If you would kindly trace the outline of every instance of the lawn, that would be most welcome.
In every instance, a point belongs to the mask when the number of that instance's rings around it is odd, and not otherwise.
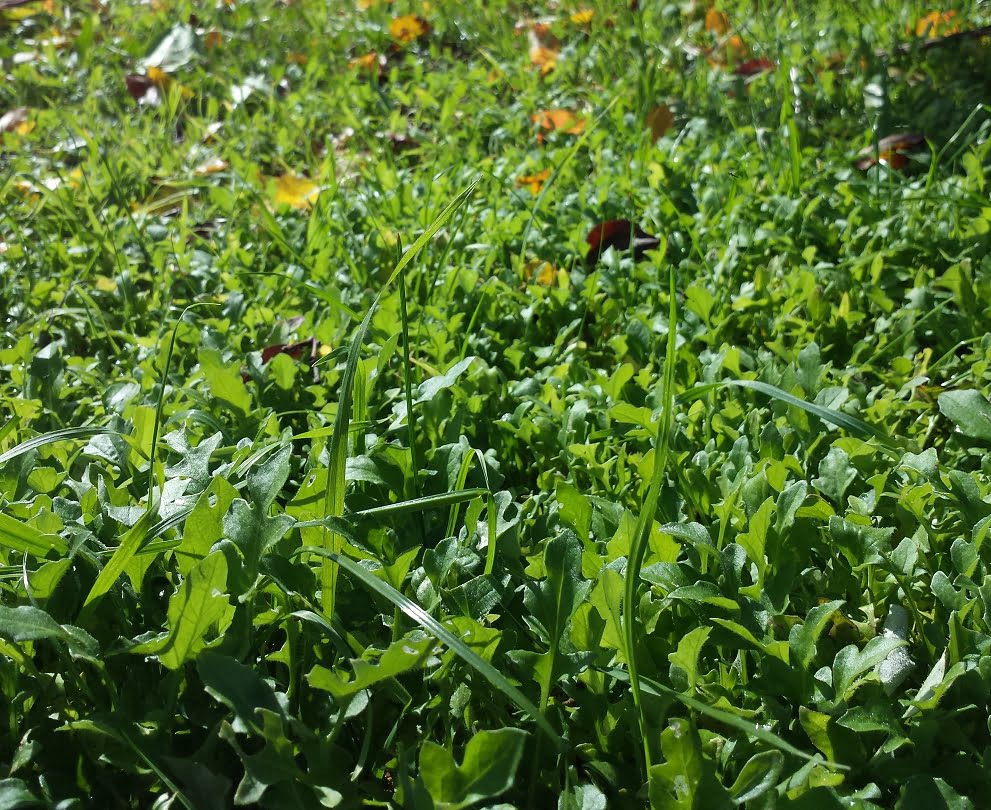
[[[480,0],[217,0],[210,2],[0,1],[0,810],[11,808],[598,808],[983,808],[991,789],[991,265],[991,139],[991,12],[986,3],[616,2],[505,3]]]

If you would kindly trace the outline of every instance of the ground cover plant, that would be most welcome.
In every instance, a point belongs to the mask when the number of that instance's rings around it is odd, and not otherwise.
[[[0,807],[609,807],[700,808],[981,807],[991,793],[991,581],[989,577],[991,376],[988,156],[990,51],[987,4],[518,3],[288,0],[117,3],[0,0],[0,403]]]

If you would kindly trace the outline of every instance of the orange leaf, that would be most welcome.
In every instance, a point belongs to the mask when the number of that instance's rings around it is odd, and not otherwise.
[[[219,30],[213,29],[204,34],[204,45],[207,50],[211,50],[220,47],[223,42],[223,35]]]
[[[194,170],[195,174],[201,176],[211,175],[226,170],[230,165],[221,158],[214,157],[198,165]]]
[[[389,27],[390,36],[399,43],[407,44],[429,33],[430,27],[426,20],[416,15],[403,15],[392,20]]]
[[[362,56],[357,57],[349,61],[348,66],[353,69],[362,70],[377,75],[380,73],[385,63],[385,58],[380,56],[377,52],[372,51]]]
[[[546,180],[550,177],[551,171],[549,168],[536,173],[532,175],[521,175],[516,180],[516,185],[529,187],[531,193],[535,195],[540,193]]]
[[[536,25],[528,32],[529,44],[529,57],[532,64],[540,69],[541,75],[546,75],[555,69],[560,52],[555,42],[551,37],[545,40],[541,38],[539,31],[546,27]]]
[[[719,36],[726,34],[730,28],[730,24],[726,14],[713,8],[709,8],[706,13],[705,20],[705,30],[710,31]]]
[[[571,111],[564,109],[547,109],[539,112],[531,116],[531,120],[541,129],[537,136],[537,141],[542,144],[545,132],[560,132],[575,135],[582,133],[585,127],[586,121],[578,118]]]
[[[646,117],[646,123],[652,134],[652,138],[654,142],[660,139],[665,133],[674,124],[674,117],[672,112],[667,105],[660,105],[649,112]]]
[[[933,11],[918,20],[915,27],[915,36],[920,37],[933,37],[947,35],[957,32],[959,28],[950,21],[956,16],[956,12],[951,10],[946,12]]]

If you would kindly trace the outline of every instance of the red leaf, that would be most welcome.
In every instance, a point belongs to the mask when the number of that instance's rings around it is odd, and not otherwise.
[[[877,144],[877,153],[873,144],[866,147],[859,152],[853,166],[860,170],[867,170],[879,162],[897,170],[903,169],[909,162],[904,153],[911,151],[925,144],[925,136],[917,133],[897,133],[880,139]]]
[[[586,255],[586,264],[590,267],[594,265],[600,256],[607,248],[612,247],[620,251],[630,249],[632,237],[633,256],[635,261],[642,259],[647,251],[659,247],[660,239],[647,233],[639,226],[626,219],[604,221],[598,224],[587,234],[586,241],[590,247]]]
[[[773,70],[776,66],[774,62],[765,58],[757,58],[744,61],[737,66],[734,72],[737,76],[750,77],[766,71]]]

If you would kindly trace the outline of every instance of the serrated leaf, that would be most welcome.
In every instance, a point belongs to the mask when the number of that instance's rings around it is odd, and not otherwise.
[[[354,676],[348,677],[346,672],[331,670],[316,664],[305,677],[310,686],[330,693],[338,700],[350,697],[358,692],[384,680],[423,666],[429,660],[436,645],[434,639],[427,637],[417,640],[401,639],[393,643],[384,652],[368,648],[362,658],[350,661]]]
[[[661,746],[666,762],[651,767],[648,776],[650,804],[651,810],[695,810],[729,808],[733,806],[730,796],[716,777],[715,764],[704,756],[696,729],[690,721],[676,718],[661,734]]]
[[[476,733],[468,742],[461,765],[457,764],[448,749],[429,741],[424,742],[420,752],[420,775],[438,810],[457,810],[479,801],[496,797],[512,787],[522,755],[527,734],[519,729],[503,728]]]
[[[210,630],[215,628],[218,635],[222,634],[233,617],[234,609],[226,592],[227,562],[222,552],[216,550],[193,568],[169,603],[168,614],[169,630],[163,638],[141,644],[130,649],[131,653],[157,656],[162,664],[170,669],[177,669],[188,660],[193,660],[208,644],[206,637]]]

